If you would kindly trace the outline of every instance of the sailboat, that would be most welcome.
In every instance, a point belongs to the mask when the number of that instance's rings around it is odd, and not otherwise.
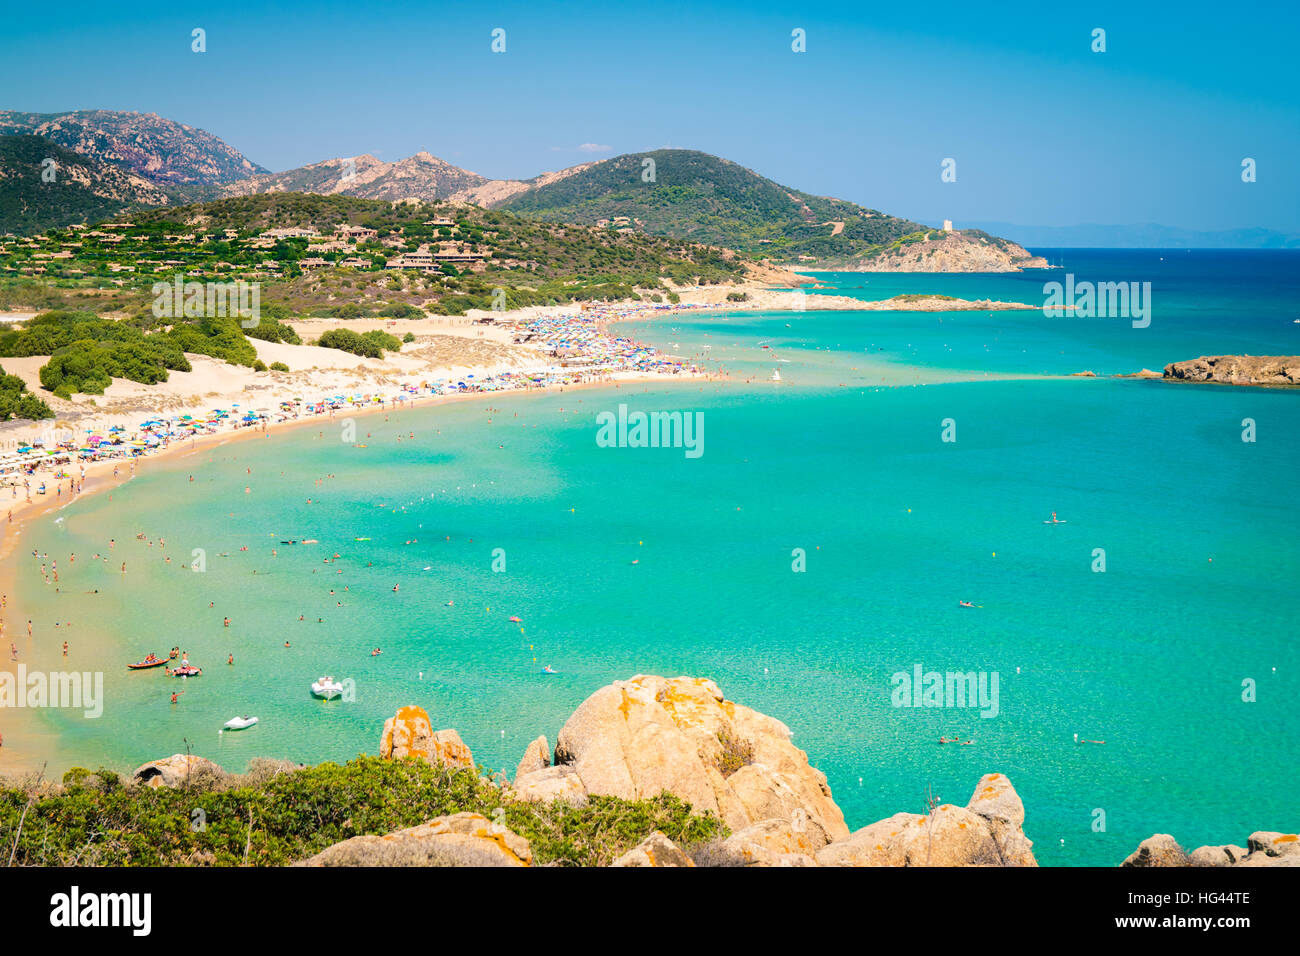
[[[776,382],[782,381],[780,373],[778,369],[773,369],[771,381]]]

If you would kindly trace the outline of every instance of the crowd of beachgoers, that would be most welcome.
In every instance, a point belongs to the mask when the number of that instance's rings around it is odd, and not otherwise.
[[[53,479],[57,495],[62,493],[57,483],[68,480],[70,493],[78,490],[78,475],[84,480],[88,464],[109,461],[130,461],[165,450],[176,443],[199,437],[370,408],[397,408],[419,399],[548,388],[663,376],[701,375],[701,369],[632,339],[609,332],[611,322],[640,317],[653,309],[628,305],[594,306],[573,312],[540,314],[507,323],[515,342],[536,349],[539,361],[535,367],[474,372],[397,383],[384,390],[351,391],[311,397],[296,396],[269,403],[229,402],[201,413],[149,417],[137,422],[121,420],[86,428],[65,421],[46,429],[44,436],[0,454],[0,480],[10,485],[15,499],[22,488],[27,497],[49,493],[45,481]]]

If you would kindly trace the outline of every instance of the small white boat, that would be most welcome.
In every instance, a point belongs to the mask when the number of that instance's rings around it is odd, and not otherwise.
[[[778,369],[773,369],[771,381],[776,382],[782,381],[780,373]]]
[[[344,692],[344,687],[331,676],[323,676],[311,685],[312,693],[316,696],[329,700],[339,696]]]
[[[253,726],[259,722],[259,718],[255,716],[243,716],[233,718],[225,723],[224,727],[229,730],[241,730]]]

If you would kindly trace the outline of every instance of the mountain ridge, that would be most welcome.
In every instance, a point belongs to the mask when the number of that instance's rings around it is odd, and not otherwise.
[[[0,133],[38,135],[86,159],[69,163],[83,173],[86,187],[97,175],[104,181],[80,194],[68,191],[41,224],[62,225],[105,214],[105,198],[116,197],[125,205],[161,205],[271,193],[313,193],[389,201],[456,202],[503,210],[542,222],[562,222],[643,233],[730,249],[744,256],[803,268],[873,271],[1016,271],[1048,265],[1016,244],[987,234],[945,231],[844,200],[811,194],[779,184],[736,162],[696,150],[668,149],[631,153],[548,172],[523,180],[492,179],[458,167],[424,150],[390,163],[368,153],[330,159],[277,173],[263,169],[211,133],[149,113],[85,110],[66,113],[0,112]],[[0,189],[0,209],[14,211],[13,223],[0,216],[0,230],[34,226],[32,201],[40,195],[5,197]],[[165,201],[106,171],[113,166],[168,192]],[[22,182],[30,169],[0,169],[0,181]]]
[[[370,199],[443,201],[464,202],[491,208],[520,192],[556,181],[586,169],[594,163],[585,163],[555,171],[549,171],[527,180],[492,179],[454,165],[422,149],[411,156],[388,163],[368,153],[347,157],[338,157],[280,172],[253,176],[222,185],[220,197],[253,195],[266,192],[309,191],[328,195],[341,194]]]
[[[178,187],[207,187],[267,171],[213,134],[152,113],[103,110],[81,110],[61,113],[36,113],[0,110],[0,135],[39,135],[87,158],[117,166],[158,185]]]

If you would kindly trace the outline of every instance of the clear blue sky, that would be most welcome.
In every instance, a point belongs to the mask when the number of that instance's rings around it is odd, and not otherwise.
[[[1300,233],[1300,87],[1296,69],[1300,3],[1093,3],[1072,12],[1048,3],[859,2],[844,4],[605,2],[601,3],[437,4],[318,0],[310,4],[7,4],[0,40],[0,108],[42,112],[97,108],[153,112],[210,131],[274,171],[364,151],[392,161],[422,149],[489,177],[521,178],[595,158],[668,145],[702,149],[739,162],[788,185],[929,222],[994,220],[1039,225],[1153,222],[1201,230],[1260,226]],[[1258,161],[1258,182],[1241,183],[1242,157]],[[206,28],[208,52],[192,54],[190,30]],[[940,162],[957,159],[957,183],[940,183]],[[806,29],[807,53],[791,53],[791,29]],[[490,52],[490,31],[505,28],[507,53]],[[1106,29],[1107,53],[1090,52],[1094,27]],[[610,149],[584,153],[583,143]]]

